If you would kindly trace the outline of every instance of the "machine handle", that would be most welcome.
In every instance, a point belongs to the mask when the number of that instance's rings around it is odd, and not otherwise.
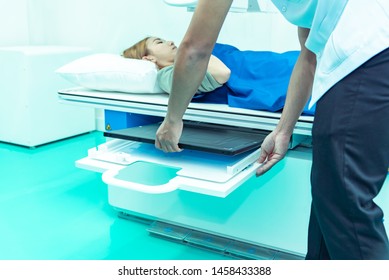
[[[115,178],[119,171],[120,170],[112,169],[104,172],[102,176],[102,179],[106,184],[121,187],[140,192],[154,194],[160,194],[174,191],[174,190],[178,189],[178,185],[173,182],[176,177],[171,179],[170,181],[165,184],[157,185],[146,185],[124,180],[119,179]]]

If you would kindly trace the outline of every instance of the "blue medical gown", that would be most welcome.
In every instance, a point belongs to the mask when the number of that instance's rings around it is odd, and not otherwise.
[[[241,51],[235,47],[224,44],[216,44],[212,54],[218,57],[231,71],[231,75],[229,81],[221,87],[213,91],[195,96],[192,101],[199,102],[228,104],[230,107],[234,107],[275,112],[281,111],[285,103],[286,94],[292,70],[299,54],[299,51],[290,51],[283,53],[278,53],[267,51]],[[315,108],[310,109],[306,106],[303,113],[309,115],[313,115]]]

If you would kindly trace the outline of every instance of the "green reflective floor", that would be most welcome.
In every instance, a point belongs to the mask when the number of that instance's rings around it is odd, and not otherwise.
[[[101,175],[96,173],[78,169],[74,165],[75,160],[86,156],[87,149],[97,145],[105,141],[100,131],[60,141],[32,149],[0,143],[0,259],[25,260],[123,260],[158,260],[162,259],[171,260],[198,260],[227,259],[225,256],[156,238],[149,235],[146,229],[148,225],[118,218],[107,202],[107,187],[101,180]]]

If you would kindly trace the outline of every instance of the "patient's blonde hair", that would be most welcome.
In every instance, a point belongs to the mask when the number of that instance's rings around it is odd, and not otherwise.
[[[143,57],[148,55],[148,52],[146,42],[150,37],[146,37],[138,42],[132,46],[123,51],[123,52],[122,56],[126,58],[142,59]]]

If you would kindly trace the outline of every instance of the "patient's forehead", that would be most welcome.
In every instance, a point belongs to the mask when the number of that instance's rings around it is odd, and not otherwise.
[[[167,41],[165,39],[158,37],[149,37],[147,41],[145,42],[149,45],[152,45],[157,43],[161,41],[163,42]]]

